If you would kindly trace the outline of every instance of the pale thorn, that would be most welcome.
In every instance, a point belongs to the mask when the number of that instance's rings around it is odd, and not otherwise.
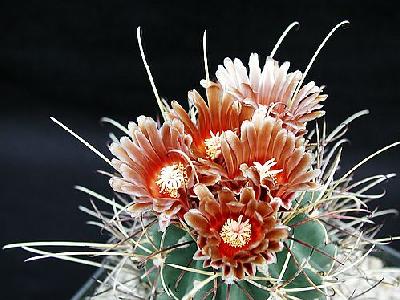
[[[93,152],[106,162],[112,167],[113,167],[110,160],[93,146],[88,142],[81,137],[65,125],[59,121],[55,118],[54,117],[50,117],[51,120],[62,128],[78,140],[87,147]]]
[[[289,103],[288,108],[290,108],[292,103],[297,95],[311,67],[318,55],[321,50],[329,39],[334,33],[335,31],[344,25],[351,23],[347,20],[344,20],[338,24],[333,28],[331,30],[326,36],[315,52],[309,63],[306,68],[306,69],[303,74],[301,79],[297,85],[296,89]]]
[[[161,99],[159,96],[158,91],[155,85],[153,77],[151,73],[150,68],[146,60],[145,54],[143,49],[141,37],[141,26],[137,27],[137,39],[140,51],[141,57],[147,73],[152,89],[157,101],[157,103],[161,111],[162,115],[165,121],[167,119],[165,114],[166,108],[165,108]]]
[[[235,283],[235,279],[233,275],[231,274],[229,274],[229,275],[223,278],[224,279],[224,283],[228,285],[234,284]]]
[[[381,153],[386,151],[389,150],[389,149],[400,145],[400,142],[395,142],[391,144],[380,149],[367,157],[361,161],[352,168],[344,175],[341,177],[341,181],[342,180],[348,177],[353,173],[361,166],[368,161]]]
[[[207,51],[207,32],[205,29],[203,36],[202,44],[203,48],[203,56],[205,71],[206,75],[206,79],[207,85],[210,81],[209,70],[208,66]]]
[[[290,31],[293,28],[298,25],[299,25],[299,22],[296,21],[292,23],[287,27],[278,40],[273,49],[271,52],[270,57],[273,58],[276,52],[283,41],[284,39]]]
[[[114,126],[122,131],[126,134],[129,135],[129,129],[122,125],[118,122],[110,118],[106,117],[102,117],[100,121],[104,123],[108,123]]]

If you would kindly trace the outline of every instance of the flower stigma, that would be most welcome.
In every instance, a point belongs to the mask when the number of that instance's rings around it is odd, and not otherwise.
[[[187,180],[187,176],[185,167],[181,162],[170,165],[164,166],[161,170],[157,178],[156,182],[155,182],[160,189],[160,193],[166,194],[172,198],[178,198],[179,194],[178,190],[186,184]]]
[[[280,174],[281,176],[282,169],[273,169],[273,168],[277,163],[274,158],[273,158],[262,164],[258,162],[254,162],[254,165],[260,176],[260,180],[261,182],[270,181],[274,186],[278,184],[278,178]]]
[[[251,237],[251,224],[249,223],[249,219],[243,222],[243,215],[240,215],[236,221],[229,218],[222,227],[220,234],[220,236],[225,243],[232,247],[237,248],[245,246],[249,241]]]

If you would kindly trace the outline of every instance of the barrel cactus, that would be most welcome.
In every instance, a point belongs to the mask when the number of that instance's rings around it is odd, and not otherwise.
[[[229,285],[212,267],[204,267],[203,263],[193,259],[197,250],[197,246],[189,233],[179,226],[170,226],[164,236],[164,243],[161,245],[163,235],[155,229],[150,230],[155,245],[163,249],[171,249],[165,255],[161,254],[146,263],[145,269],[150,270],[156,265],[153,272],[144,281],[148,281],[150,287],[155,281],[158,287],[157,291],[162,291],[156,299],[226,299],[228,292],[230,299],[267,299],[274,295],[291,296],[303,299],[326,299],[326,290],[324,286],[324,278],[333,267],[337,249],[334,243],[326,241],[326,230],[322,224],[315,220],[309,220],[308,213],[298,215],[286,223],[292,233],[284,244],[284,248],[277,254],[276,260],[266,268],[261,267],[254,276],[232,281]],[[150,241],[144,241],[144,247],[151,247]],[[139,250],[137,254],[146,255],[143,250]],[[185,246],[179,246],[182,242]]]
[[[142,56],[164,119],[162,123],[143,116],[125,126],[109,119],[103,119],[123,131],[120,138],[113,134],[110,150],[114,158],[110,160],[58,121],[53,120],[81,140],[113,168],[112,172],[101,172],[107,175],[115,196],[112,200],[83,187],[76,188],[112,207],[112,213],[100,211],[93,202],[93,209],[81,209],[102,221],[94,223],[110,233],[109,243],[29,243],[7,246],[24,248],[40,255],[33,258],[54,257],[99,266],[100,263],[82,259],[77,261],[73,256],[86,253],[108,257],[100,264],[108,273],[92,299],[110,298],[191,299],[330,299],[335,295],[349,297],[342,285],[350,269],[352,273],[377,244],[387,241],[374,239],[377,228],[369,225],[374,217],[385,213],[368,211],[367,201],[379,196],[366,193],[369,189],[394,175],[377,175],[352,183],[352,175],[367,160],[398,143],[379,150],[342,175],[337,175],[343,144],[347,141],[343,137],[351,121],[367,113],[363,111],[350,117],[330,133],[325,123],[310,123],[323,115],[324,88],[312,82],[304,83],[309,68],[327,39],[321,45],[304,73],[299,71],[289,72],[289,62],[281,64],[273,58],[282,38],[262,65],[257,54],[251,54],[247,68],[239,59],[226,59],[218,68],[214,82],[210,78],[205,54],[206,78],[200,82],[204,90],[188,92],[189,112],[178,102],[167,103],[159,97],[143,52]],[[72,253],[53,253],[37,250],[35,246],[81,246],[95,248],[92,252]],[[338,28],[347,22],[342,22],[329,33],[328,38]],[[282,37],[292,28],[292,23]]]

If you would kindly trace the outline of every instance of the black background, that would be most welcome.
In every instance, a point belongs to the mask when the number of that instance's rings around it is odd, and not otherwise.
[[[136,27],[142,25],[145,50],[160,94],[170,100],[178,100],[185,104],[187,90],[194,88],[200,89],[199,82],[204,76],[202,60],[201,38],[204,29],[208,29],[208,51],[210,71],[214,72],[225,56],[238,57],[247,62],[250,52],[257,52],[265,58],[286,26],[297,19],[301,24],[299,30],[290,33],[274,58],[280,60],[290,60],[294,69],[304,69],[317,47],[331,27],[345,18],[352,22],[346,29],[338,31],[323,50],[307,77],[327,86],[326,119],[331,129],[348,116],[364,108],[369,108],[372,114],[354,122],[348,135],[352,142],[345,147],[342,169],[346,170],[367,155],[383,146],[399,139],[400,128],[399,123],[400,12],[394,5],[395,1],[337,1],[328,5],[326,1],[263,1],[258,3],[247,1],[204,3],[162,1],[157,4],[144,1],[3,1],[0,5],[0,168],[0,238],[1,244],[34,240],[105,241],[106,237],[95,228],[84,224],[88,217],[78,210],[78,205],[89,205],[88,197],[74,190],[73,185],[80,184],[112,196],[104,177],[95,173],[97,169],[109,169],[105,163],[50,121],[49,116],[56,116],[110,157],[107,148],[109,126],[98,123],[102,116],[112,117],[124,123],[142,114],[156,116],[157,106],[141,61],[136,40]],[[81,265],[53,260],[23,263],[28,254],[19,250],[1,251],[0,282],[2,299],[68,299],[94,270]],[[400,166],[399,153],[397,148],[381,156],[360,169],[358,177],[382,173],[396,172]],[[400,189],[399,179],[395,178],[378,190],[386,189],[388,196],[374,203],[381,208],[400,208],[398,196]],[[382,235],[398,233],[397,220],[388,218]]]

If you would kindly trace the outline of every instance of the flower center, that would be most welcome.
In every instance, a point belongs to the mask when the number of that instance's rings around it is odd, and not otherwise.
[[[185,166],[181,163],[176,163],[174,164],[165,166],[161,169],[160,173],[157,178],[156,182],[155,182],[160,189],[160,193],[166,194],[172,198],[178,198],[179,194],[178,190],[184,186],[187,180],[187,176]]]
[[[207,139],[204,140],[205,146],[206,156],[212,160],[216,159],[221,153],[221,138],[219,133],[215,134],[211,132],[211,137]]]
[[[251,237],[251,224],[249,223],[249,219],[243,222],[243,215],[240,215],[236,222],[234,219],[228,219],[222,227],[220,234],[220,236],[225,243],[232,247],[237,248],[242,247],[248,243]]]

